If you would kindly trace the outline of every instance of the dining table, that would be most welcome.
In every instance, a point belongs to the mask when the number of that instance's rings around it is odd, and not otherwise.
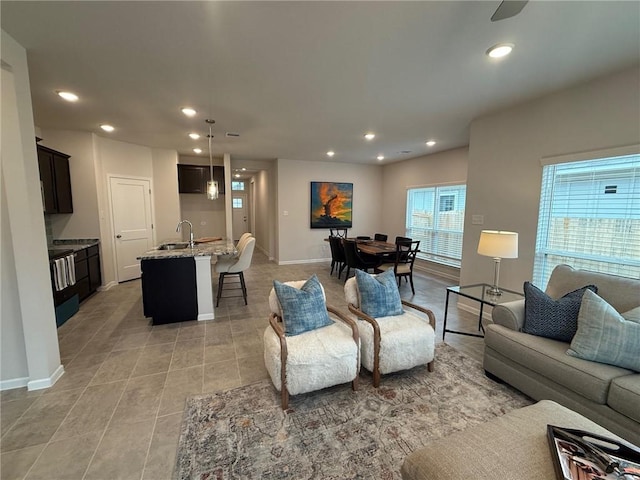
[[[396,249],[396,245],[394,243],[390,243],[381,241],[371,240],[356,240],[358,250],[362,252],[370,255],[381,256],[386,256],[395,253]]]

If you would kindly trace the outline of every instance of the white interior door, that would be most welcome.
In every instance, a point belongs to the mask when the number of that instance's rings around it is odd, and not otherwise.
[[[140,277],[140,261],[135,258],[152,247],[153,243],[150,180],[116,177],[110,177],[110,187],[112,222],[114,233],[114,240],[118,282],[122,282]]]
[[[239,240],[242,234],[248,232],[248,214],[247,195],[244,193],[232,193],[232,224],[234,240]]]

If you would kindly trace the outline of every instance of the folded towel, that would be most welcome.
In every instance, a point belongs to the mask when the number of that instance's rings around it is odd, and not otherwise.
[[[60,258],[55,260],[53,264],[54,272],[54,279],[55,287],[56,291],[60,291],[68,287],[67,277],[66,272],[66,262],[64,258]]]
[[[71,254],[63,258],[65,259],[66,270],[68,285],[75,285],[76,281],[75,274],[75,263],[74,261],[75,255]]]

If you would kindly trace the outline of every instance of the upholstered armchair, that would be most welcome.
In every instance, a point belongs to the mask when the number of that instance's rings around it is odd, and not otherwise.
[[[373,386],[378,388],[382,375],[412,368],[419,365],[427,365],[430,372],[434,370],[435,344],[435,316],[431,310],[401,299],[397,288],[393,269],[376,276],[356,269],[356,276],[349,279],[344,286],[345,295],[350,312],[356,315],[361,344],[361,364],[373,374]]]
[[[323,287],[315,275],[306,281],[295,281],[283,283],[275,281],[269,296],[270,313],[269,324],[264,333],[264,359],[266,368],[276,389],[281,392],[282,408],[287,410],[290,396],[318,390],[343,383],[351,382],[354,392],[357,388],[360,361],[359,354],[359,337],[356,322],[347,315],[332,307],[327,305]]]

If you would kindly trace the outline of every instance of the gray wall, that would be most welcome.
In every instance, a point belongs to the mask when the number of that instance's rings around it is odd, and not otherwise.
[[[524,281],[532,278],[542,172],[541,158],[611,148],[640,143],[640,71],[637,67],[555,93],[525,104],[474,120],[471,125],[467,190],[467,201],[461,283],[491,282],[493,271],[493,260],[475,253],[481,229],[513,230],[519,233],[519,259],[503,259],[501,266],[501,286],[520,290]],[[485,225],[471,225],[472,214],[484,215]]]

